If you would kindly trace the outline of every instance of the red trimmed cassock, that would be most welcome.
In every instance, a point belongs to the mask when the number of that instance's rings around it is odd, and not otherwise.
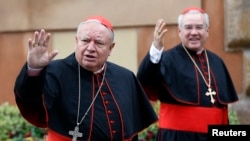
[[[84,115],[92,101],[101,83],[103,72],[95,74],[82,68],[80,68],[81,95],[79,100],[79,80],[78,65],[74,53],[64,59],[52,61],[46,68],[44,68],[39,76],[29,76],[27,73],[27,64],[24,65],[16,80],[14,89],[16,101],[21,113],[24,118],[37,127],[48,128],[48,141],[71,141],[73,137],[72,135],[77,122],[78,104],[80,104],[78,121],[80,121]],[[137,141],[137,134],[151,124],[157,121],[157,116],[134,73],[124,68],[107,61],[105,67],[106,70],[104,82],[100,92],[88,113],[79,126],[79,134],[83,135],[76,140],[93,141],[99,141],[103,140],[108,141]]]
[[[211,97],[206,95],[208,88],[204,80],[198,70],[185,51],[181,44],[180,44],[169,50],[163,52],[160,62],[156,64],[151,62],[149,52],[145,57],[140,65],[137,76],[148,96],[152,100],[160,100],[159,123],[159,129],[157,137],[157,141],[207,141],[208,125],[212,124],[227,125],[228,123],[228,104],[237,101],[238,97],[227,69],[222,60],[215,54],[207,50],[206,50],[209,62],[211,81],[211,90],[217,94],[211,96],[215,99],[215,103],[211,103]],[[200,69],[204,77],[208,82],[208,72],[205,51],[199,54],[198,54],[189,50],[188,51]]]

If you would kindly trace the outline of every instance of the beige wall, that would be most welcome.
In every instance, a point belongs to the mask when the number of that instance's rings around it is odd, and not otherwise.
[[[168,23],[168,33],[165,38],[166,42],[166,49],[179,42],[176,26],[177,15],[181,12],[184,7],[193,5],[202,7],[207,11],[211,18],[210,36],[207,42],[208,47],[222,57],[228,67],[238,93],[242,93],[242,52],[226,52],[224,48],[224,23],[223,0],[146,0],[126,0],[128,1],[117,0],[65,0],[0,0],[0,89],[0,105],[4,100],[14,104],[13,88],[16,76],[26,59],[27,49],[27,39],[33,37],[33,31],[44,28],[53,35],[50,43],[50,48],[60,50],[56,59],[65,57],[74,51],[75,41],[75,32],[77,24],[85,17],[94,14],[100,14],[105,16],[113,23],[114,27],[116,45],[108,60],[128,68],[135,72],[137,71],[138,65],[148,50],[153,38],[154,24],[158,18],[164,18]]]
[[[137,53],[138,55],[137,48],[137,34],[135,29],[131,28],[127,29],[118,29],[114,31],[115,33],[115,40],[116,44],[114,49],[113,49],[110,58],[109,56],[109,61],[113,62],[130,69],[131,70],[135,73],[137,72],[137,68],[138,66],[137,62],[138,58]]]
[[[158,18],[163,18],[170,24],[176,24],[178,14],[187,6],[201,6],[200,0],[185,1],[181,0],[153,0],[155,1],[147,0],[110,0],[106,1],[100,0],[52,0],[8,0],[9,1],[0,0],[0,8],[1,10],[0,15],[1,19],[0,26],[0,32],[10,32],[39,30],[44,27],[47,30],[52,30],[52,48],[59,50],[59,55],[55,58],[62,58],[66,56],[74,50],[74,31],[80,21],[90,15],[102,15],[108,18],[115,28],[115,35],[116,45],[109,59],[111,61],[127,67],[133,71],[136,72],[138,64],[137,62],[138,58],[137,54],[137,34],[134,27],[139,26],[153,26]],[[130,27],[132,28],[125,28]]]
[[[0,15],[1,19],[0,26],[0,31],[6,31],[29,30],[44,28],[49,29],[74,29],[82,19],[87,17],[90,15],[102,15],[108,18],[112,22],[115,27],[126,26],[151,25],[155,23],[156,19],[164,17],[168,23],[176,23],[176,19],[177,15],[181,12],[184,7],[193,5],[200,6],[200,0],[141,0],[73,0],[7,0],[0,0]]]

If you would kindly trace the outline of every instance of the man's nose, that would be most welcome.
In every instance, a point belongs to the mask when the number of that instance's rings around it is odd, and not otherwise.
[[[91,42],[89,42],[87,49],[90,50],[95,50],[96,48],[95,49],[95,44],[92,40]]]
[[[196,28],[192,28],[190,32],[192,34],[196,34],[200,31]]]

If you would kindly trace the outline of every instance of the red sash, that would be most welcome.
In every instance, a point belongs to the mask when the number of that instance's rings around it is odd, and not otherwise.
[[[69,138],[61,135],[50,129],[48,131],[47,140],[45,141],[72,141],[72,138]]]
[[[211,107],[212,108],[206,107],[182,106],[178,105],[161,103],[160,105],[159,118],[159,126],[160,128],[164,128],[176,130],[189,131],[193,132],[208,133],[208,125],[217,124],[228,124],[228,112],[227,108],[219,109],[221,108]]]

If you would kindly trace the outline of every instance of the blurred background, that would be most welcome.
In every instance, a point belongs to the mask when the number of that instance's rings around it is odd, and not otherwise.
[[[165,37],[165,50],[180,42],[179,41],[177,30],[177,17],[185,7],[194,6],[203,8],[210,15],[210,22],[209,37],[206,43],[206,47],[217,54],[222,57],[231,75],[234,84],[240,98],[239,102],[231,105],[232,109],[236,111],[242,124],[250,123],[249,105],[250,89],[250,15],[250,0],[166,0],[104,0],[10,0],[0,0],[0,105],[6,102],[15,106],[15,102],[13,90],[16,77],[26,60],[27,50],[28,47],[27,42],[29,38],[33,38],[34,31],[38,31],[44,29],[52,35],[50,42],[50,48],[59,50],[59,54],[54,58],[64,58],[74,51],[75,45],[75,34],[78,24],[87,17],[93,15],[100,15],[106,17],[113,25],[114,29],[116,45],[108,61],[114,62],[131,70],[136,73],[140,62],[147,52],[151,44],[153,37],[154,26],[158,18],[163,18],[167,23],[168,32]]]

